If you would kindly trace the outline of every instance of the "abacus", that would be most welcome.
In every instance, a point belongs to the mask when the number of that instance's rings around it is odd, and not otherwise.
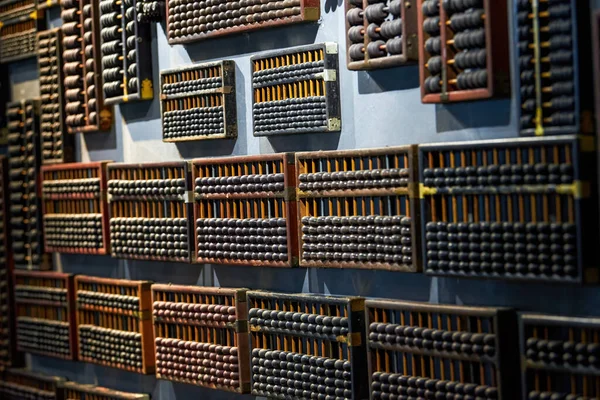
[[[139,373],[148,374],[154,373],[155,362],[151,314],[151,283],[146,281],[137,281],[99,278],[87,276],[76,276],[75,281],[77,312],[78,348],[79,360]]]
[[[421,95],[423,103],[441,103],[485,99],[493,97],[506,97],[510,95],[510,78],[508,24],[508,13],[506,1],[488,0],[418,0],[418,31]]]
[[[17,9],[0,16],[0,63],[9,63],[36,56],[36,37],[38,24],[43,25],[43,14],[38,15],[35,2],[16,2],[12,5],[23,5]]]
[[[346,33],[347,65],[349,70],[366,70],[411,64],[418,62],[417,13],[415,1],[389,0],[373,3],[366,0],[345,0],[346,20]]]
[[[38,193],[39,171],[41,156],[41,150],[39,130],[39,116],[40,100],[26,100],[25,101],[9,103],[7,107],[9,168],[10,192],[10,216],[9,223],[11,231],[14,267],[18,269],[50,269],[51,261],[48,254],[45,254],[43,249],[42,206]]]
[[[335,132],[341,130],[341,116],[338,73],[338,43],[323,43],[313,45],[296,47],[259,55],[251,57],[252,71],[253,105],[253,128],[254,136],[265,136],[322,132]]]
[[[192,2],[185,0],[166,0],[167,33],[169,44],[182,44],[211,38],[252,31],[259,29],[293,24],[297,23],[318,21],[320,16],[320,0],[285,0],[269,3],[262,3],[257,0],[244,0],[228,2],[221,0],[211,0],[199,2]]]
[[[496,278],[513,280],[585,283],[597,280],[597,272],[594,267],[585,267],[591,243],[584,231],[582,211],[591,198],[584,173],[592,170],[594,149],[591,140],[575,136],[557,136],[550,138],[481,141],[420,146],[421,198],[424,267],[427,274],[462,277]],[[592,223],[597,218],[591,208],[584,218]]]
[[[202,263],[282,267],[297,266],[297,205],[295,199],[295,170],[293,153],[281,153],[268,155],[202,159],[194,160],[192,166],[193,170],[195,205],[195,237],[197,262]]]
[[[294,398],[303,399],[328,398],[363,399],[368,398],[368,392],[366,368],[365,311],[364,298],[326,296],[307,294],[283,294],[258,291],[248,291],[249,320],[251,341],[252,395],[283,399]]]
[[[64,102],[62,61],[63,47],[62,32],[60,28],[56,28],[38,33],[37,40],[38,61],[40,81],[41,107],[40,113],[41,117],[40,129],[42,148],[42,164],[50,164],[74,161],[74,136],[68,134],[64,120]]]
[[[109,230],[107,194],[107,161],[101,162],[64,164],[42,167],[41,171],[42,179],[43,215],[45,237],[45,250],[49,252],[91,254],[104,255],[109,253]]]
[[[594,318],[581,318],[528,314],[523,314],[520,319],[521,350],[522,364],[523,399],[531,400],[544,399],[565,399],[569,400],[594,399],[600,397],[600,319]]]
[[[193,198],[190,190],[191,178],[187,161],[164,163],[132,164],[109,164],[108,169],[109,179],[108,183],[110,220],[111,253],[113,257],[149,260],[191,262],[192,236],[188,234],[191,228],[191,216],[193,212]]]
[[[248,354],[248,337],[246,289],[239,289],[154,284],[152,288],[153,296],[153,311],[157,366],[157,378],[239,393],[248,393],[250,377]]]
[[[69,360],[77,360],[77,334],[75,317],[73,275],[54,272],[44,272],[14,271],[14,309],[16,316],[16,326],[17,348],[20,351]]]
[[[161,22],[163,20],[165,12],[165,0],[137,0],[136,5],[137,17],[137,21],[141,23],[157,22]]]
[[[406,146],[354,151],[325,151],[301,153],[296,153],[298,180],[300,266],[310,267],[357,268],[416,272],[420,270],[420,235],[418,202],[415,196],[416,175],[415,170],[417,146]]]
[[[588,20],[590,15],[589,4],[575,0],[536,1],[515,1],[513,15],[517,52],[516,72],[520,78],[518,96],[521,135],[530,136],[583,133],[589,129],[583,120],[585,112],[593,113],[591,109],[593,85],[584,82],[581,86],[580,76],[592,76],[589,57],[592,51],[590,37],[591,33]]]
[[[163,132],[163,142],[175,142],[195,140],[233,138],[237,137],[235,74],[235,62],[228,60],[200,64],[174,69],[161,71],[161,108]]]
[[[150,400],[150,396],[146,394],[142,394],[123,392],[112,390],[108,388],[85,384],[81,384],[74,382],[64,382],[59,385],[59,395],[66,400],[135,400]]]
[[[102,60],[100,30],[99,1],[82,0],[61,1],[61,17],[63,21],[62,29],[63,35],[63,58],[65,113],[65,121],[69,133],[104,131],[111,129],[113,116],[112,109],[105,105],[103,91],[103,76],[101,72]]]
[[[51,376],[22,369],[9,369],[4,372],[0,381],[0,397],[7,400],[19,400],[23,399],[42,400],[62,400],[63,398],[57,394],[58,386],[67,379],[61,377]]]
[[[137,0],[102,0],[99,7],[100,11],[99,23],[100,27],[103,86],[103,93],[106,104],[112,104],[143,100],[151,100],[154,94],[152,81],[151,38],[150,24],[138,22],[137,9]]]
[[[36,6],[36,0],[4,0],[0,2],[0,20],[7,16],[25,11],[32,11]]]
[[[411,399],[487,399],[510,400],[519,398],[519,359],[516,349],[518,341],[516,313],[512,310],[480,307],[465,307],[378,299],[366,301],[367,313],[370,399],[402,398]]]

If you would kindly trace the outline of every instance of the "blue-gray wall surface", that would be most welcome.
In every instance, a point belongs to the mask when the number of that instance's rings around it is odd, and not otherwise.
[[[156,162],[216,156],[258,154],[287,151],[351,149],[433,142],[517,137],[517,123],[514,99],[475,102],[449,105],[426,105],[421,103],[417,65],[372,72],[351,72],[346,67],[343,0],[322,0],[321,20],[316,24],[304,24],[209,40],[188,46],[170,46],[166,39],[164,23],[154,26],[152,47],[155,98],[152,102],[134,103],[115,107],[115,126],[110,133],[77,135],[77,161],[107,160],[131,162]],[[568,315],[600,316],[600,300],[597,289],[541,284],[524,284],[493,281],[433,278],[418,274],[355,270],[291,269],[198,265],[118,260],[109,257],[57,255],[55,259],[56,268],[65,272],[105,277],[140,279],[181,284],[265,289],[286,292],[305,292],[368,296],[451,304],[509,306],[528,311]],[[339,42],[342,119],[342,133],[317,134],[270,138],[255,138],[251,131],[251,101],[245,101],[251,94],[250,57],[258,52],[320,42]],[[159,71],[193,63],[230,58],[236,62],[237,74],[238,140],[206,141],[171,144],[162,142],[158,94]],[[82,383],[91,383],[119,390],[150,393],[155,400],[212,399],[234,398],[239,396],[223,392],[157,380],[152,376],[145,376],[79,362],[68,362],[44,357],[30,356],[27,361],[34,370],[61,376]],[[16,85],[37,78],[37,65],[34,59],[11,65],[11,82]],[[60,26],[60,10],[48,10],[50,27]],[[18,99],[37,95],[35,85],[26,93],[15,93]],[[577,0],[588,1],[596,8],[600,8],[600,0]]]

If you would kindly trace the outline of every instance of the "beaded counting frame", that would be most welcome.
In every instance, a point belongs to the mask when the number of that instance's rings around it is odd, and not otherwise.
[[[249,343],[247,316],[246,289],[240,289],[154,284],[152,290],[154,303],[153,310],[157,365],[157,378],[239,393],[249,393],[250,375],[248,353]],[[169,368],[178,368],[178,373],[168,374]],[[184,352],[191,354],[181,362]]]
[[[105,131],[111,129],[113,118],[112,108],[105,105],[103,90],[103,81],[101,71],[101,53],[99,21],[99,1],[85,0],[61,1],[61,12],[63,36],[63,48],[65,104],[65,119],[69,133]]]
[[[366,301],[368,336],[367,340],[369,356],[368,365],[372,400],[384,398],[385,391],[393,395],[395,389],[398,394],[423,398],[435,398],[428,395],[441,393],[468,394],[476,398],[490,398],[502,400],[519,399],[519,357],[514,350],[518,346],[516,313],[511,309],[455,306],[373,299]]]
[[[337,43],[328,42],[306,46],[295,47],[278,51],[268,52],[251,57],[253,100],[253,136],[266,136],[323,132],[341,132],[341,117]],[[283,129],[283,125],[289,126],[294,125],[291,129]],[[301,67],[294,70],[295,65]]]
[[[194,227],[197,262],[202,263],[281,267],[297,266],[297,206],[295,197],[296,177],[293,153],[281,153],[268,155],[199,159],[192,161],[195,203],[194,210]],[[232,239],[241,239],[241,243],[231,243]],[[220,224],[212,230],[212,223]],[[217,235],[211,242],[210,237],[216,233]],[[273,256],[278,253],[278,260]],[[215,253],[211,258],[210,251]],[[270,241],[267,236],[273,237]]]
[[[96,400],[150,400],[150,396],[146,394],[140,394],[117,391],[102,387],[86,384],[81,384],[73,382],[63,382],[58,386],[58,390],[57,392],[61,399]]]
[[[163,141],[168,142],[233,138],[237,137],[237,124],[235,62],[229,60],[208,63],[196,64],[189,66],[161,71],[161,110],[163,133]],[[203,126],[206,133],[199,133],[192,135],[177,137],[178,131],[182,128],[190,128],[193,124],[189,124],[189,116],[196,120],[198,129]],[[219,132],[209,130],[214,129],[217,122],[212,122],[213,119],[217,119],[218,123],[223,125]],[[193,83],[206,87],[198,89],[192,88]],[[182,113],[180,121],[176,121],[177,113]],[[188,111],[198,111],[195,115],[190,113],[184,115]],[[174,132],[170,134],[172,124]]]
[[[506,97],[510,95],[510,76],[509,53],[508,14],[506,1],[490,0],[483,0],[483,28],[485,32],[485,47],[480,49],[485,51],[485,68],[481,67],[478,71],[487,71],[486,84],[481,87],[458,89],[459,75],[458,65],[455,68],[457,55],[461,53],[469,54],[464,50],[458,50],[454,45],[456,38],[462,36],[465,48],[471,47],[468,36],[476,31],[454,32],[450,24],[451,19],[441,2],[452,4],[449,0],[417,0],[418,14],[419,63],[420,73],[421,99],[423,103],[441,103],[485,99],[493,97]],[[423,3],[439,3],[439,12],[440,26],[446,27],[436,36],[432,36],[425,32],[425,22],[428,17],[424,14]],[[435,55],[429,53],[426,49],[426,40],[431,39],[431,46],[435,43],[434,37],[439,37],[441,48],[439,52],[440,73],[433,75],[429,72],[429,64]],[[427,85],[433,76],[439,76],[439,91],[433,92],[427,90]],[[469,26],[468,19],[455,18],[457,24],[463,23]],[[458,56],[458,59],[465,58],[464,63],[471,64],[466,56]]]
[[[193,212],[193,197],[190,190],[191,184],[191,174],[188,162],[169,162],[165,163],[127,164],[116,163],[108,165],[108,177],[111,242],[111,253],[113,257],[163,261],[192,262],[192,252],[194,247],[191,216]],[[179,224],[179,243],[185,243],[187,248],[172,249],[180,251],[180,256],[170,255],[166,248],[157,249],[156,254],[152,254],[152,250],[162,243],[166,246],[172,242],[168,237],[176,232],[170,233],[168,227],[159,229],[155,234],[166,235],[159,242],[156,236],[152,240],[151,231],[145,232],[142,224],[149,223],[148,219],[154,219],[157,224],[173,223],[176,218]],[[169,189],[165,182],[170,180],[177,180],[176,185],[169,188],[178,190],[176,194],[161,195],[153,194],[141,194],[143,182],[153,181],[144,189],[159,192],[161,188]],[[123,244],[128,243],[133,251],[137,251],[143,247],[149,250],[147,254],[127,254],[119,251],[123,246],[118,242],[124,240]],[[115,227],[122,219],[127,225],[127,229],[134,229],[138,232],[117,232]],[[122,190],[135,191],[136,184],[140,190],[140,194],[126,195],[117,195],[117,191]],[[129,187],[123,188],[116,187],[120,182]],[[163,249],[165,254],[157,254]],[[147,247],[145,242],[150,245],[151,249]],[[127,233],[132,237],[127,239]],[[133,241],[140,241],[139,245]]]
[[[138,22],[137,17],[137,4],[139,0],[102,0],[99,7],[100,15],[99,21],[100,31],[103,84],[102,88],[105,104],[113,104],[152,99],[154,94],[152,80],[151,33],[150,24]],[[106,79],[115,75],[116,79]],[[110,85],[116,87],[110,89]],[[108,59],[112,56],[112,60]]]
[[[75,136],[67,134],[64,112],[64,90],[63,85],[64,79],[62,53],[63,55],[63,37],[61,28],[56,28],[50,30],[39,32],[37,36],[38,65],[39,69],[41,102],[40,111],[40,129],[42,149],[42,164],[54,164],[74,161]]]
[[[42,374],[23,369],[16,369],[12,368],[4,372],[0,381],[0,397],[7,399],[19,399],[23,398],[32,399],[57,400],[64,399],[58,395],[58,386],[63,382],[65,382],[65,378]]]
[[[221,1],[208,1],[196,3],[199,7],[194,9],[191,2],[179,0],[166,0],[166,27],[169,44],[182,44],[217,37],[252,31],[265,28],[304,22],[317,22],[320,17],[320,0],[288,0],[273,2],[274,7],[280,6],[276,12],[272,7],[265,9],[260,2],[254,1],[225,2]],[[187,14],[193,13],[191,17],[187,16],[180,21],[176,21],[176,16],[179,12]],[[233,24],[236,18],[240,21],[233,26],[227,26],[227,20]],[[217,24],[214,29],[208,30],[209,23],[211,27]],[[185,29],[185,37],[180,31],[177,35],[177,30],[181,31]],[[237,2],[238,8],[233,10]],[[242,2],[246,3],[240,8]],[[229,8],[224,5],[231,4]],[[282,11],[278,17],[278,11]],[[206,30],[202,30],[203,25]]]
[[[42,180],[43,210],[45,235],[45,248],[47,252],[71,253],[104,255],[109,253],[110,246],[109,237],[108,204],[106,200],[107,194],[107,167],[108,161],[100,162],[63,164],[41,167]],[[73,223],[75,217],[79,217],[82,221],[71,234],[75,238],[71,239],[77,241],[85,239],[82,232],[90,227],[90,222],[94,221],[94,236],[100,235],[101,241],[93,247],[78,245],[63,246],[58,242],[53,241],[55,235],[60,235],[64,232],[62,228],[64,223]],[[53,185],[59,191],[67,186],[65,192],[52,193]],[[54,225],[55,233],[51,232],[50,224]],[[70,189],[67,185],[73,185]],[[63,241],[59,237],[57,241]],[[59,185],[54,185],[58,181]],[[86,184],[91,186],[81,186]]]
[[[367,70],[413,64],[418,61],[417,14],[415,1],[390,0],[380,3],[370,4],[368,0],[345,0],[347,65],[349,70]],[[400,54],[394,49],[392,53],[386,48],[382,49],[381,45],[386,45],[385,39],[395,42],[394,46],[400,46]],[[362,48],[363,55],[362,59],[353,59],[350,53],[351,48]],[[385,55],[372,57],[368,54],[370,48],[386,51]],[[373,15],[373,22],[368,19],[365,10],[370,6],[369,10],[376,11],[382,15]],[[356,25],[349,20],[356,17]],[[364,39],[351,37],[357,34]],[[400,24],[400,34],[396,34],[398,28]],[[387,19],[391,14],[393,19]],[[358,8],[357,12],[351,11]],[[383,10],[386,6],[389,10]]]
[[[35,8],[37,2],[34,0],[2,0],[0,3],[0,19],[6,16],[24,11],[29,11]]]
[[[327,151],[296,153],[298,181],[300,266],[308,267],[359,268],[415,272],[421,269],[419,206],[416,196],[416,145],[353,151]],[[330,254],[330,259],[311,259],[319,253]],[[327,238],[322,233],[332,236],[323,246],[319,240]],[[342,228],[345,219],[349,226],[347,230]],[[312,226],[320,222],[314,218],[321,219],[324,225]],[[307,253],[312,254],[309,260],[305,257]],[[365,178],[365,172],[373,175]],[[375,219],[369,222],[366,217]],[[387,216],[390,221],[383,221]],[[407,222],[404,217],[411,218]]]
[[[523,399],[552,399],[556,398],[567,399],[591,399],[600,397],[600,335],[600,318],[578,318],[531,314],[522,314],[520,320],[520,331],[522,366]]]
[[[33,353],[69,360],[77,360],[78,353],[77,344],[77,330],[75,317],[73,275],[54,272],[42,272],[14,271],[14,301],[16,323],[17,349],[24,352]],[[52,350],[42,349],[38,350],[23,343],[20,337],[26,334],[31,335],[33,340],[40,340],[37,336],[32,335],[32,328],[27,324],[44,325],[44,336],[50,336],[49,344],[44,346]],[[50,296],[64,296],[65,299],[61,301],[44,299],[43,295],[44,291]],[[47,333],[58,329],[63,330],[61,334]],[[38,292],[33,294],[32,299],[28,296],[27,291]],[[62,345],[55,340],[61,335]],[[56,348],[61,348],[67,352],[56,352]]]
[[[36,1],[32,1],[21,7],[5,13],[0,13],[0,63],[9,63],[36,56],[36,36],[38,28],[44,25],[44,14],[37,14],[36,5]]]
[[[283,399],[292,397],[303,399],[311,398],[315,395],[327,395],[352,399],[364,399],[368,397],[366,367],[365,312],[364,299],[356,297],[329,296],[306,294],[283,294],[259,291],[248,291],[248,299],[251,354],[252,384],[252,395]]]
[[[592,259],[590,237],[594,237],[594,233],[586,234],[597,218],[585,174],[594,169],[593,148],[585,137],[569,136],[555,136],[547,138],[526,138],[511,140],[496,140],[424,145],[419,147],[419,158],[421,177],[421,199],[424,270],[426,274],[467,277],[494,278],[527,281],[548,281],[568,283],[592,283],[598,281],[598,270],[586,263]],[[449,236],[456,235],[456,241]]]
[[[165,9],[165,0],[137,0],[136,4],[137,6],[137,11],[138,21],[143,23],[150,22],[160,22],[164,19]]]
[[[75,299],[77,306],[77,323],[79,359],[83,361],[144,374],[153,374],[155,370],[155,364],[152,321],[151,316],[152,303],[151,296],[151,282],[101,278],[86,276],[76,276],[75,281]],[[123,346],[127,347],[127,352],[135,354],[139,362],[137,366],[115,361],[116,356],[123,357]],[[115,346],[116,351],[111,349],[106,356],[107,360],[88,355],[87,343],[88,339],[91,352],[96,348],[96,356],[99,349]],[[94,329],[100,336],[99,343],[94,343],[90,335],[94,334]],[[126,343],[133,341],[138,342],[139,338],[139,344],[133,345]],[[136,335],[133,339],[124,334],[131,336]]]

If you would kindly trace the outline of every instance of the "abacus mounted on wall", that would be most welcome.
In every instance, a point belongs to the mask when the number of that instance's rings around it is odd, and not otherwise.
[[[294,155],[290,153],[281,153],[268,155],[199,159],[192,161],[195,200],[194,215],[195,238],[197,262],[215,264],[254,265],[278,267],[297,266],[297,206],[295,198],[296,179],[294,161]]]
[[[62,382],[58,388],[58,395],[60,399],[96,400],[150,400],[150,396],[147,394],[142,394],[116,391],[111,389],[87,384],[81,384],[74,382]]]
[[[0,13],[0,63],[10,63],[36,56],[36,37],[38,26],[43,26],[44,22],[44,16],[42,13],[38,14],[36,8],[36,1],[25,1],[23,2],[11,2],[13,6],[17,7]],[[0,8],[6,9],[11,7],[11,5],[5,5],[4,7],[0,6]]]
[[[20,351],[70,360],[77,360],[77,334],[75,316],[74,298],[73,275],[55,272],[42,272],[14,271],[14,309],[16,317],[16,326],[17,348]]]
[[[251,58],[252,72],[253,104],[253,136],[266,136],[323,132],[341,132],[341,117],[338,60],[338,43],[322,43],[297,47],[256,55]]]
[[[417,146],[412,146],[352,151],[325,151],[301,153],[296,153],[298,181],[300,266],[310,267],[359,268],[416,272],[420,270],[420,228],[418,202],[415,197],[416,176],[415,171]]]
[[[174,142],[211,139],[237,138],[237,125],[235,63],[229,59],[217,62],[198,64],[180,68],[161,71],[161,109],[163,133],[163,142]]]
[[[418,0],[419,53],[421,96],[423,103],[439,103],[485,99],[493,97],[508,97],[510,92],[509,38],[508,33],[508,13],[506,1],[488,0]]]
[[[151,312],[152,304],[150,282],[100,278],[79,275],[75,279],[77,314],[78,348],[80,360],[139,373],[152,374],[155,370],[153,332]]]
[[[138,22],[143,23],[156,22],[160,22],[164,19],[165,11],[165,0],[137,0],[136,5],[137,14],[137,18]]]
[[[157,366],[157,378],[239,393],[249,393],[250,372],[248,361],[248,337],[246,289],[239,289],[155,284],[152,288],[153,296],[153,311]]]
[[[64,398],[57,396],[58,386],[67,379],[61,377],[51,376],[22,369],[9,369],[2,374],[2,379],[0,379],[0,398],[7,399],[28,399],[61,400]]]
[[[511,400],[519,398],[519,358],[517,352],[517,316],[513,310],[492,308],[437,305],[422,303],[375,299],[366,301],[368,334],[369,371],[370,399],[386,399],[395,394],[409,398],[427,398],[436,399],[461,398]]]
[[[256,291],[248,291],[248,299],[252,378],[252,395],[278,399],[297,398],[303,399],[326,398],[366,399],[368,395],[366,367],[365,315],[364,298],[301,294],[295,295]]]
[[[193,212],[193,198],[191,190],[191,175],[187,162],[170,162],[166,163],[126,164],[115,163],[108,166],[108,184],[110,219],[111,253],[113,257],[148,260],[190,262],[193,246],[191,230],[191,216]]]
[[[586,174],[594,169],[594,147],[588,138],[574,136],[557,136],[550,138],[481,141],[419,146],[419,160],[422,179],[421,192],[424,270],[427,274],[447,276],[493,278],[529,281],[533,280],[569,283],[592,283],[598,280],[597,267],[587,263],[592,255],[594,231],[586,234],[588,228],[595,229],[597,217]]]
[[[49,252],[91,254],[105,255],[109,253],[109,229],[107,195],[107,176],[106,169],[108,162],[102,162],[64,164],[41,167],[42,185],[45,250]]]

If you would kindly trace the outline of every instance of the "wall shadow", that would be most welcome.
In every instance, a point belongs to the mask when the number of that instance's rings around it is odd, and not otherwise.
[[[419,87],[419,70],[417,65],[412,65],[371,71],[357,71],[358,94],[373,94],[394,91],[414,89]]]
[[[436,124],[436,132],[440,133],[471,128],[491,127],[498,126],[506,126],[510,125],[511,117],[511,103],[510,99],[495,100],[466,102],[450,104],[435,104]]]

